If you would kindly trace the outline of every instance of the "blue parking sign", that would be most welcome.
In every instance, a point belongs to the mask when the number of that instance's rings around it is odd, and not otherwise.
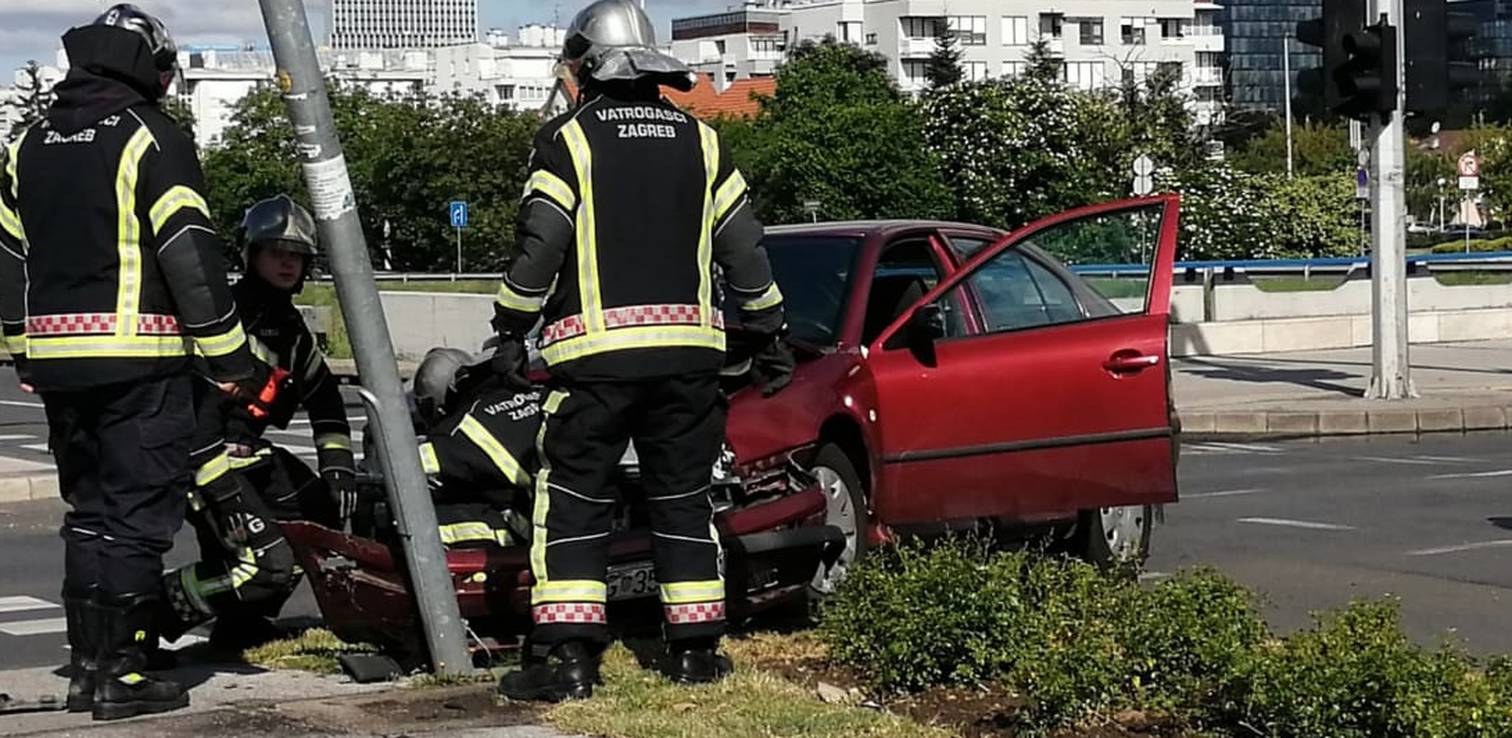
[[[449,208],[451,224],[454,228],[464,228],[468,226],[469,213],[468,212],[468,204],[463,201],[454,201],[449,204]]]

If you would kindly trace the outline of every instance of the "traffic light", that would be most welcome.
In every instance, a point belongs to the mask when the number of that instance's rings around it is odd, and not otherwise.
[[[1365,0],[1323,0],[1323,17],[1299,22],[1296,29],[1296,36],[1300,42],[1320,48],[1323,66],[1299,70],[1298,85],[1303,94],[1322,100],[1324,107],[1333,111],[1345,102],[1337,86],[1334,72],[1343,66],[1347,58],[1343,45],[1345,35],[1363,26],[1366,11]]]
[[[1365,0],[1322,0],[1323,18],[1298,22],[1297,37],[1303,43],[1319,47],[1323,58],[1323,67],[1303,70],[1299,75],[1299,85],[1304,93],[1321,98],[1331,112],[1364,120],[1376,113],[1389,113],[1395,109],[1397,94],[1396,61],[1396,28],[1381,21],[1366,26]]]
[[[1449,12],[1446,0],[1405,0],[1403,28],[1405,47],[1405,77],[1407,89],[1407,110],[1414,112],[1441,113],[1467,98],[1466,91],[1477,83],[1479,76],[1470,43],[1475,31],[1474,17],[1466,13]]]

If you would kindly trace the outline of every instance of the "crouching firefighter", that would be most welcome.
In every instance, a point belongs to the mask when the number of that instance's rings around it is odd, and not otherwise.
[[[413,385],[416,418],[424,436],[419,453],[428,476],[443,544],[456,548],[522,545],[530,540],[531,487],[537,467],[535,445],[541,423],[541,391],[535,388],[520,390],[499,385],[492,377],[487,357],[480,361],[460,349],[440,348],[429,351],[417,369]]]
[[[10,145],[0,187],[0,316],[22,380],[34,386],[44,401],[63,499],[70,505],[60,533],[65,542],[63,595],[72,666],[66,706],[107,720],[186,707],[189,696],[180,686],[148,674],[148,648],[157,642],[155,622],[164,555],[182,522],[190,481],[189,452],[195,425],[191,356],[199,354],[217,392],[233,392],[252,375],[252,361],[226,278],[194,144],[157,105],[177,74],[175,45],[161,22],[131,5],[120,4],[62,38],[72,66],[45,118]]]
[[[547,123],[537,136],[517,226],[517,239],[497,299],[494,325],[501,337],[494,368],[514,387],[527,388],[525,334],[541,318],[540,349],[551,375],[539,447],[542,468],[536,477],[531,551],[533,632],[524,670],[503,676],[498,689],[511,699],[553,700],[590,697],[608,636],[606,570],[615,494],[608,481],[631,440],[639,454],[669,649],[658,668],[676,682],[710,682],[722,678],[732,667],[716,648],[725,628],[725,588],[709,490],[712,470],[722,447],[725,413],[718,382],[726,345],[715,268],[725,279],[725,294],[740,304],[744,326],[773,336],[755,362],[769,392],[779,389],[791,377],[793,356],[778,337],[783,325],[782,298],[759,240],[764,233],[749,204],[746,184],[714,129],[661,99],[659,84],[688,90],[692,79],[685,65],[656,51],[653,25],[632,0],[599,0],[580,12],[568,30],[562,59],[583,90],[576,109]]]
[[[276,521],[305,520],[340,529],[356,501],[356,487],[350,428],[338,384],[292,299],[301,289],[317,253],[316,225],[308,211],[282,194],[250,207],[243,222],[247,275],[233,288],[259,373],[256,392],[248,399],[232,401],[206,394],[199,407],[199,423],[192,455],[195,491],[190,518],[198,534],[202,561],[168,573],[164,580],[168,606],[163,612],[163,632],[170,639],[214,617],[211,644],[235,650],[277,637],[272,622],[297,584],[301,573]],[[268,427],[285,429],[299,408],[306,409],[312,429],[320,471],[319,476],[294,455],[263,438]]]

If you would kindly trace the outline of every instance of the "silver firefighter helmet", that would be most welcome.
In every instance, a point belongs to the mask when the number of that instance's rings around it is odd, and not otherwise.
[[[562,58],[566,62],[581,62],[579,76],[605,82],[620,80],[630,81],[653,77],[656,82],[684,91],[692,89],[695,80],[689,66],[657,49],[654,27],[648,16],[633,0],[598,0],[579,12],[568,27]]]
[[[268,247],[311,256],[318,254],[317,244],[318,234],[315,222],[309,211],[286,195],[281,195],[260,201],[247,210],[242,223],[243,241],[249,249],[255,247]]]

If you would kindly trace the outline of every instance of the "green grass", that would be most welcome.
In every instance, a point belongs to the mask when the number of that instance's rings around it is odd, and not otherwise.
[[[1095,277],[1084,280],[1099,294],[1108,299],[1144,298],[1147,291],[1148,280],[1144,278],[1118,278]]]
[[[1512,284],[1512,273],[1460,271],[1452,272],[1436,272],[1433,276],[1441,284],[1448,286],[1467,286]]]
[[[1330,291],[1341,285],[1344,281],[1343,276],[1322,276],[1318,277],[1255,277],[1251,278],[1252,283],[1263,292],[1281,293],[1286,292]]]
[[[270,642],[243,652],[243,658],[247,663],[267,669],[299,670],[325,674],[335,674],[341,671],[338,658],[344,654],[375,652],[375,648],[365,644],[348,644],[326,629],[318,628],[305,631],[293,637]]]
[[[595,690],[594,699],[558,705],[545,715],[549,723],[564,731],[613,738],[770,738],[778,736],[803,736],[807,738],[945,738],[950,733],[893,715],[857,707],[823,703],[809,690],[752,665],[752,659],[741,653],[739,640],[730,642],[730,652],[736,663],[736,672],[721,683],[695,687],[679,686],[638,666],[632,654],[620,645],[607,652],[604,664],[605,685]]]

